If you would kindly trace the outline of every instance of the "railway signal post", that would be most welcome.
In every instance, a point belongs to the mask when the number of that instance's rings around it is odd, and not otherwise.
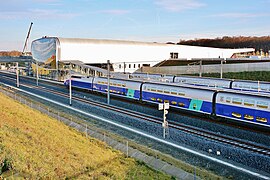
[[[163,104],[159,104],[158,110],[163,110],[163,121],[162,125],[163,129],[163,137],[165,140],[167,134],[168,137],[169,132],[168,125],[168,121],[166,119],[166,114],[168,114],[169,104],[170,103],[166,103],[164,102]]]

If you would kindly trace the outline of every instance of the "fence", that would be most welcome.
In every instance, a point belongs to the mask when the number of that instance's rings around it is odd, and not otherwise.
[[[85,121],[80,119],[76,119],[64,117],[62,113],[51,108],[47,107],[23,97],[20,95],[6,89],[0,86],[0,92],[17,101],[41,112],[60,121],[69,126],[74,128],[81,132],[84,132],[86,136],[90,136],[94,138],[98,139],[106,143],[113,148],[118,150],[124,153],[127,157],[131,157],[136,159],[145,163],[151,167],[157,170],[162,171],[179,179],[195,179],[193,178],[200,179],[196,175],[196,170],[194,167],[194,174],[188,173],[163,161],[158,158],[157,154],[161,154],[157,151],[152,149],[151,150],[155,156],[150,156],[133,147],[129,145],[137,142],[129,141],[120,141],[118,138],[117,140],[112,137],[106,132],[98,129],[92,126]],[[132,172],[134,176],[139,177],[140,173],[136,175],[136,172]]]
[[[200,65],[196,64],[192,65],[186,66],[173,66],[153,67],[143,67],[143,72],[148,73],[172,74],[190,74],[199,73],[200,71]],[[222,66],[222,71],[223,73],[230,72],[235,72],[254,71],[269,71],[270,69],[270,62],[259,62],[257,63],[250,63],[228,64],[224,63]],[[213,65],[202,65],[202,73],[220,73],[221,71],[221,64],[217,64]]]

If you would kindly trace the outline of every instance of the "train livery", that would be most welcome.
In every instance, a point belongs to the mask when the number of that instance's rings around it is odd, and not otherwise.
[[[250,123],[267,127],[270,127],[270,97],[268,94],[248,93],[231,90],[214,89],[202,87],[194,86],[165,83],[145,82],[141,81],[117,79],[111,78],[110,81],[110,93],[119,96],[135,100],[156,104],[166,102],[170,103],[170,106],[174,108],[206,114],[213,116],[221,117],[244,122],[245,123]],[[107,78],[101,77],[90,77],[72,76],[71,81],[72,87],[94,91],[103,93],[107,93],[108,90],[107,85]],[[69,86],[69,78],[64,82],[65,86]]]
[[[268,82],[240,80],[223,79],[217,78],[200,77],[188,76],[178,76],[170,75],[152,74],[138,73],[134,73],[130,76],[136,78],[150,79],[158,81],[162,81],[171,83],[176,84],[184,84],[197,86],[208,87],[219,89],[230,89],[244,91],[249,91],[265,93],[270,93],[270,83]]]

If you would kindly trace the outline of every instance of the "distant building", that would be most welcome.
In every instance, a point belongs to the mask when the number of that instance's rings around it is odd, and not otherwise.
[[[253,48],[237,49],[228,49],[204,47],[183,45],[168,44],[144,42],[113,40],[91,39],[68,38],[52,37],[44,37],[33,41],[31,51],[32,51],[33,59],[43,63],[45,67],[52,69],[58,69],[62,67],[62,62],[67,61],[74,61],[78,60],[86,64],[101,67],[106,67],[107,60],[111,60],[112,68],[115,72],[132,72],[144,66],[151,67],[165,60],[179,59],[206,58],[231,58],[236,53],[251,52],[255,50]]]

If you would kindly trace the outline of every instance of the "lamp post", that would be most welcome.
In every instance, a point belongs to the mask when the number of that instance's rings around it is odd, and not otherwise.
[[[38,78],[39,80],[38,71],[38,62],[36,60],[36,84],[38,87]]]
[[[19,69],[18,62],[16,62],[16,71],[17,83],[16,82],[18,88],[19,86]]]
[[[69,77],[69,103],[71,107],[72,103],[72,87],[71,80],[72,80],[71,77],[71,73],[72,75],[71,70],[71,65],[70,63]]]

